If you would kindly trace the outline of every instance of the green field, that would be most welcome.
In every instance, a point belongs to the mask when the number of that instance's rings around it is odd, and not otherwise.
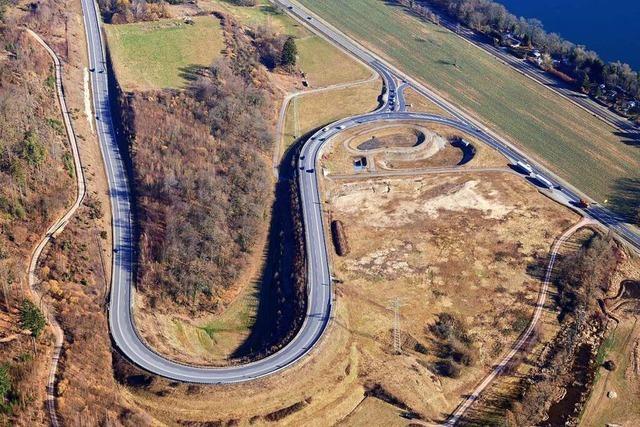
[[[299,53],[298,64],[299,68],[304,71],[307,79],[311,87],[325,87],[330,85],[363,80],[372,75],[372,71],[359,62],[350,57],[315,34],[298,40],[297,45]]]
[[[377,99],[381,92],[381,82],[378,80],[347,88],[334,89],[316,93],[311,93],[293,98],[288,106],[285,119],[282,154],[302,136],[317,128],[348,116],[365,113],[374,110],[378,105]]]
[[[527,150],[565,179],[598,200],[615,199],[626,179],[638,178],[640,174],[640,148],[623,143],[612,128],[578,107],[520,74],[442,27],[421,20],[409,14],[402,8],[381,0],[299,0],[305,6],[395,64],[405,72],[417,78],[457,105],[476,114],[484,123]]]
[[[221,26],[218,20],[209,16],[194,17],[194,24],[185,24],[181,19],[175,19],[120,25],[105,25],[110,52],[119,83],[126,90],[148,90],[164,88],[179,88],[185,86],[193,69],[210,65],[220,53],[224,45]]]
[[[270,26],[279,32],[299,37],[304,37],[311,34],[305,27],[299,24],[285,13],[271,4],[268,0],[258,0],[256,7],[238,6],[224,0],[199,0],[199,6],[208,9],[207,5],[211,5],[212,9],[227,12],[234,16],[240,23],[246,26],[256,27],[262,25],[266,25]]]

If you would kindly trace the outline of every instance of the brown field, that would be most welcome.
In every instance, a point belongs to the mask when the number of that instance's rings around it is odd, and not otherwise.
[[[335,317],[327,335],[309,358],[283,373],[250,384],[216,387],[173,385],[159,379],[144,387],[127,389],[128,398],[156,418],[170,424],[198,421],[261,425],[277,420],[281,425],[329,425],[341,422],[345,425],[374,425],[384,419],[384,425],[405,425],[409,422],[399,416],[406,411],[414,411],[427,422],[441,420],[486,373],[491,365],[505,352],[528,321],[540,284],[537,276],[528,274],[527,269],[538,257],[546,255],[554,238],[578,218],[575,214],[555,204],[513,175],[502,173],[462,173],[457,175],[339,184],[326,180],[326,196],[331,218],[340,220],[345,224],[351,252],[344,258],[333,257],[334,273],[343,283],[338,284]],[[476,361],[473,366],[464,368],[459,379],[444,378],[433,373],[437,343],[428,328],[441,312],[456,313],[468,326],[468,333],[473,337]],[[390,303],[396,297],[401,301],[402,355],[393,354],[391,330],[393,319]],[[382,396],[370,391],[376,387],[385,391]]]
[[[488,147],[474,136],[440,124],[428,123],[417,121],[396,122],[391,128],[381,128],[378,124],[361,126],[343,132],[324,148],[320,164],[327,174],[354,174],[353,160],[359,156],[350,147],[355,145],[352,141],[362,141],[373,136],[383,136],[394,139],[403,138],[401,130],[394,134],[389,134],[389,129],[394,130],[399,125],[405,125],[433,132],[442,137],[449,140],[462,137],[474,146],[476,153],[472,160],[460,167],[465,168],[495,168],[506,167],[508,163],[506,158]],[[405,169],[455,166],[462,156],[462,152],[458,149],[448,145],[430,158],[420,160],[397,162],[385,162],[386,168],[400,170]],[[377,152],[367,155],[370,164],[374,163],[378,165],[385,160],[385,153]]]
[[[554,288],[552,287],[547,295],[546,306],[534,335],[535,339],[525,346],[524,350],[514,356],[515,363],[502,375],[496,378],[480,397],[478,401],[466,412],[465,418],[471,425],[475,422],[494,424],[502,423],[505,417],[504,400],[512,401],[517,398],[517,394],[520,389],[520,381],[533,373],[538,365],[545,359],[548,350],[547,346],[556,336],[561,326],[558,319],[559,309],[553,298]],[[559,249],[559,257],[567,255],[578,250],[585,241],[594,236],[594,230],[586,226],[574,233]],[[538,265],[538,272],[542,275],[546,265],[546,257]]]

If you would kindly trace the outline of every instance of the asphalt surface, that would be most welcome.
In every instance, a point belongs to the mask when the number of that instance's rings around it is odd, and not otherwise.
[[[133,321],[132,311],[134,282],[134,242],[131,203],[132,197],[123,159],[118,146],[109,106],[109,92],[104,44],[100,30],[101,24],[96,5],[92,0],[82,0],[88,46],[91,82],[97,131],[109,184],[111,201],[114,253],[112,268],[112,286],[109,309],[109,325],[114,344],[131,362],[152,373],[174,380],[197,383],[236,383],[258,378],[280,371],[303,358],[321,338],[331,319],[333,298],[331,278],[316,164],[319,153],[326,142],[343,130],[367,123],[413,119],[446,124],[475,136],[504,154],[515,162],[519,160],[526,161],[539,173],[555,184],[555,179],[546,171],[536,166],[515,149],[482,130],[458,110],[408,78],[398,78],[399,73],[334,29],[314,18],[296,4],[286,1],[277,1],[314,30],[368,64],[382,76],[385,86],[382,107],[375,112],[342,120],[319,131],[302,147],[298,163],[300,195],[302,205],[308,264],[308,310],[303,325],[293,340],[277,353],[261,360],[243,365],[216,368],[189,366],[169,360],[147,347],[138,334]],[[456,119],[449,119],[433,115],[403,112],[404,99],[398,85],[399,80],[404,88],[409,85],[451,113]],[[552,191],[557,199],[566,203],[577,199],[576,195],[564,188]],[[640,247],[640,237],[629,232],[628,236]],[[616,222],[615,229],[619,232],[620,225]],[[612,216],[606,216],[607,221],[613,221]]]
[[[109,104],[108,70],[106,66],[104,44],[100,29],[101,24],[95,2],[91,0],[82,0],[88,46],[90,74],[97,131],[108,180],[111,202],[114,251],[112,269],[112,280],[109,309],[109,327],[114,344],[131,362],[152,373],[174,380],[197,383],[236,383],[262,377],[279,371],[299,360],[312,349],[326,328],[330,318],[332,304],[331,281],[318,192],[315,174],[301,174],[300,179],[308,257],[308,311],[301,329],[291,342],[278,352],[264,359],[244,365],[217,368],[189,366],[177,363],[167,359],[147,347],[138,334],[133,321],[132,311],[134,282],[134,239],[131,207],[132,195],[124,163],[117,141]],[[311,154],[312,147],[308,146],[302,151]]]

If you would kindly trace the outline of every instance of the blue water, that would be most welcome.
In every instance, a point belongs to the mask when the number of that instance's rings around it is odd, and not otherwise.
[[[555,32],[573,43],[586,45],[590,49],[595,51],[606,61],[614,61],[618,60],[629,63],[636,70],[640,69],[640,0],[496,0],[504,5],[514,15],[529,18],[536,18],[541,21],[548,32]]]

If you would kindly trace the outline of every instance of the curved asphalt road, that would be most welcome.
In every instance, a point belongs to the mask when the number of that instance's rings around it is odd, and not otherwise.
[[[332,313],[332,286],[316,166],[318,154],[325,143],[341,131],[364,123],[413,119],[446,124],[463,131],[470,132],[514,161],[527,161],[524,155],[478,128],[470,121],[466,120],[458,110],[438,98],[434,100],[458,119],[450,119],[428,114],[400,112],[404,105],[402,93],[398,94],[397,73],[374,56],[325,25],[305,18],[305,13],[288,1],[276,1],[286,7],[290,6],[289,12],[306,22],[316,31],[374,68],[383,78],[386,90],[382,107],[376,112],[346,119],[320,130],[302,148],[299,161],[299,180],[305,232],[308,264],[308,311],[301,329],[291,342],[278,352],[264,359],[244,365],[216,368],[189,366],[168,360],[145,345],[137,333],[132,317],[134,248],[130,188],[123,160],[120,154],[110,113],[105,49],[100,29],[100,20],[95,2],[91,0],[82,0],[88,46],[94,109],[96,116],[97,130],[110,189],[114,252],[112,268],[112,287],[109,310],[109,324],[114,344],[135,364],[152,373],[174,380],[198,383],[234,383],[259,378],[279,371],[298,361],[311,350],[324,334]],[[552,191],[558,199],[566,203],[577,200],[577,195],[563,188]],[[534,166],[537,172],[544,175],[556,185],[552,177],[540,168]],[[640,237],[630,233],[629,238],[635,239],[636,246],[640,248]],[[429,91],[412,83],[414,89],[423,94]],[[408,83],[403,80],[403,89]]]
[[[82,0],[87,39],[94,109],[96,117],[96,126],[108,180],[111,202],[114,251],[112,270],[112,286],[109,309],[109,326],[114,343],[124,355],[141,368],[158,375],[175,380],[198,383],[232,383],[245,381],[265,376],[281,370],[299,360],[310,351],[322,335],[328,324],[332,309],[332,288],[316,174],[300,174],[301,197],[308,255],[308,311],[300,331],[289,344],[277,353],[258,361],[243,365],[217,368],[188,366],[167,359],[147,347],[138,334],[132,316],[134,274],[133,269],[134,259],[133,225],[131,209],[131,193],[124,162],[118,146],[109,105],[109,92],[104,43],[100,29],[100,20],[94,0]],[[381,73],[387,89],[395,91],[396,83],[387,71],[374,65],[375,69]],[[309,144],[302,149],[309,159],[317,154],[318,145]],[[389,109],[386,102],[382,108]]]

